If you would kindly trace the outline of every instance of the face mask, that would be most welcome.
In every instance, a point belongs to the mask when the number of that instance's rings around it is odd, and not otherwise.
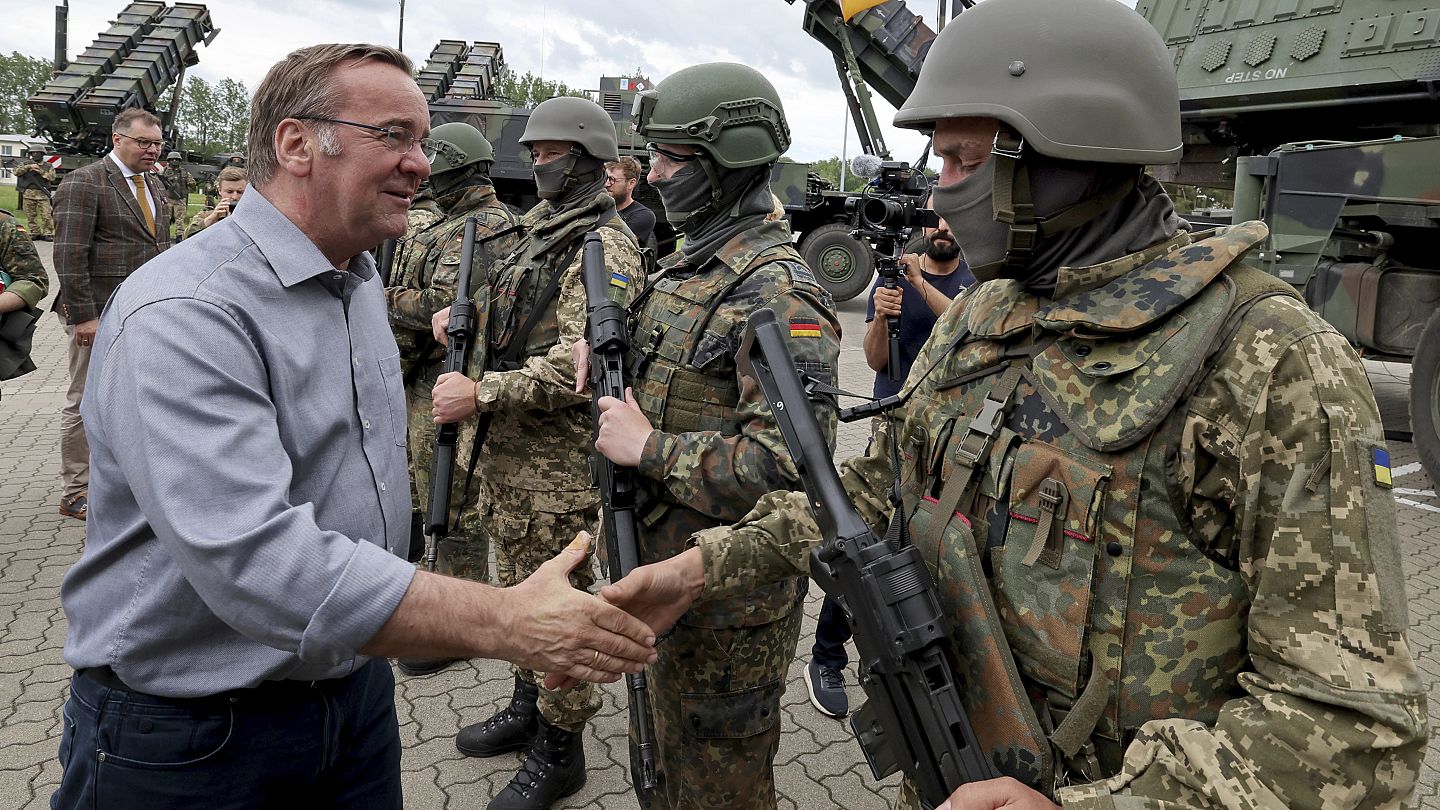
[[[694,213],[711,201],[712,190],[708,179],[694,161],[687,164],[668,179],[656,180],[650,183],[660,196],[665,209],[666,219],[673,225],[680,226],[687,222]]]
[[[1005,256],[1008,234],[1008,225],[994,221],[993,204],[994,160],[988,160],[979,170],[961,182],[949,185],[937,185],[932,188],[932,205],[937,214],[948,223],[952,233],[972,272],[979,281],[987,281],[997,277]]]
[[[565,194],[566,174],[574,159],[574,155],[559,159],[540,165],[536,165],[533,170],[535,182],[537,187],[537,195],[540,199],[550,201],[559,199]]]

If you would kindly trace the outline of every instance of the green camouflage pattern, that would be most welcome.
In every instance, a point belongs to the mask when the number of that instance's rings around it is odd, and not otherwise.
[[[786,339],[797,364],[823,381],[834,383],[841,331],[830,299],[790,245],[788,229],[779,222],[763,224],[734,236],[700,267],[688,266],[679,252],[662,260],[663,273],[647,289],[634,311],[631,330],[633,385],[639,405],[656,429],[646,443],[638,470],[641,563],[659,562],[681,552],[692,533],[739,520],[764,493],[798,486],[798,477],[769,407],[753,380],[741,378],[735,365],[750,315],[763,307],[774,311],[781,324],[800,325]],[[657,733],[660,786],[640,801],[645,808],[774,808],[776,802],[771,768],[779,740],[779,702],[787,668],[799,638],[798,581],[791,575],[716,599],[701,599],[678,621],[676,634],[660,646],[660,659],[649,668],[648,688]],[[832,448],[837,415],[827,401],[813,407]]]
[[[22,211],[25,215],[28,229],[32,237],[53,237],[55,233],[52,205],[45,192],[37,189],[25,189],[21,194]],[[56,172],[54,167],[46,161],[29,161],[12,170],[17,182],[22,175],[35,174],[53,189],[56,179]]]
[[[790,244],[786,226],[769,222],[734,236],[702,268],[687,266],[680,252],[661,260],[663,274],[651,284],[634,320],[629,368],[638,370],[632,382],[636,400],[656,428],[647,443],[640,466],[644,529],[641,535],[641,560],[649,563],[679,554],[693,531],[739,520],[766,491],[796,486],[799,480],[769,408],[758,388],[739,377],[735,362],[750,315],[759,308],[772,309],[782,325],[803,320],[815,326],[787,339],[798,366],[825,382],[833,382],[839,354],[840,328],[831,301]],[[698,602],[682,621],[696,626],[731,627],[772,622],[787,613],[795,602],[793,581],[758,589],[742,598]],[[836,416],[827,402],[814,408],[828,439],[833,443]]]
[[[465,221],[473,215],[477,220],[477,242],[469,271],[473,289],[485,289],[487,276],[498,258],[508,254],[518,240],[518,233],[504,233],[518,222],[516,217],[496,199],[492,187],[483,184],[459,189],[418,209],[412,207],[410,221],[417,227],[396,250],[390,285],[384,292],[391,324],[402,350],[401,364],[410,381],[407,387],[408,452],[415,511],[428,514],[436,427],[433,421],[432,389],[442,366],[443,351],[430,332],[430,316],[453,303],[458,282]],[[449,526],[458,528],[440,540],[436,562],[441,573],[478,581],[488,581],[488,545],[464,490],[473,446],[473,431],[459,431],[451,482]]]
[[[777,807],[772,766],[780,742],[784,677],[798,642],[803,613],[794,609],[778,620],[760,625],[730,628],[698,628],[682,624],[660,647],[661,657],[646,670],[657,752],[657,786],[652,792],[636,794],[643,810],[772,810]],[[631,731],[631,762],[637,762],[633,727]]]
[[[30,309],[38,306],[48,291],[48,277],[27,230],[7,211],[0,209],[0,269],[13,278],[5,291],[18,295]]]
[[[476,506],[478,528],[494,545],[498,585],[508,587],[518,584],[566,548],[579,532],[598,533],[599,498],[597,492],[541,491],[511,488],[494,479],[486,479],[479,488]],[[545,673],[512,666],[514,673],[522,680],[539,688],[538,705],[542,716],[551,724],[578,733],[600,707],[600,696],[593,684],[583,683],[561,690],[543,689]],[[579,590],[592,591],[595,581],[592,559],[588,556],[570,575],[571,584]]]
[[[1245,261],[1264,226],[1251,224],[1196,239],[1182,236],[1162,255],[1140,261],[1153,251],[1091,268],[1062,268],[1057,301],[1033,299],[1000,280],[961,296],[937,324],[905,387],[913,393],[898,428],[905,507],[912,514],[960,470],[955,447],[1000,374],[966,377],[998,362],[1000,349],[1087,335],[1093,350],[1046,357],[1051,365],[1020,378],[1014,407],[960,502],[968,527],[912,532],[937,575],[942,602],[956,619],[961,648],[972,642],[986,601],[962,580],[974,567],[955,549],[970,532],[1029,706],[994,672],[957,658],[982,745],[993,754],[1024,740],[1029,719],[991,724],[985,706],[996,701],[1036,716],[1051,733],[1054,773],[1045,773],[1044,751],[1010,749],[996,764],[1070,807],[1399,807],[1414,787],[1428,734],[1425,697],[1405,635],[1405,604],[1392,497],[1377,479],[1371,453],[1386,445],[1363,367],[1342,337]],[[723,596],[803,570],[816,530],[801,497],[767,496],[737,529],[700,532],[708,595]],[[1104,369],[1084,369],[1094,354],[1135,340],[1122,326],[1139,318],[1150,331],[1185,322],[1171,338],[1214,352],[1200,365],[1167,360],[1164,346],[1127,373],[1149,375],[1138,389],[1106,388]],[[879,527],[890,482],[890,435],[881,435],[867,456],[846,462],[842,476],[863,517]],[[1140,408],[1155,398],[1167,400],[1166,413],[1148,433],[1134,426],[1108,450],[1087,421],[1110,421],[1130,401]],[[1129,291],[1169,316],[1138,315],[1099,291],[1146,277],[1164,289]],[[1212,327],[1186,310],[1222,293],[1232,314],[1209,341],[1186,336]],[[1208,276],[1215,278],[1187,303],[1169,304],[1168,293]],[[1057,509],[1039,495],[1057,481],[1066,496]],[[1009,313],[986,307],[1000,298],[1013,302]],[[952,352],[962,326],[971,332]]]

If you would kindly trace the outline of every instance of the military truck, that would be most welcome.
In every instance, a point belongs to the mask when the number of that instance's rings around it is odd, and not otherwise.
[[[1140,0],[1136,8],[1164,37],[1174,58],[1180,87],[1186,153],[1179,166],[1154,169],[1161,179],[1212,187],[1235,187],[1234,220],[1264,219],[1272,233],[1255,258],[1266,270],[1298,287],[1309,304],[1369,359],[1411,363],[1411,419],[1414,441],[1431,479],[1440,480],[1440,136],[1440,11],[1413,0],[1251,0]]]
[[[36,121],[36,134],[48,138],[56,153],[77,157],[63,162],[67,171],[108,152],[113,121],[122,110],[137,106],[158,113],[169,141],[174,142],[173,131],[186,69],[199,62],[197,46],[211,43],[218,32],[205,5],[189,3],[131,2],[79,57],[69,61],[67,51],[67,6],[56,7],[55,74],[26,102]],[[161,105],[167,90],[172,88],[167,105]]]

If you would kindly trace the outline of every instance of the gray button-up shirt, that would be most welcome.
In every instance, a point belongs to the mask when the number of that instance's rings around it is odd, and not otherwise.
[[[89,519],[83,556],[65,577],[60,596],[70,624],[64,658],[75,669],[108,665],[133,689],[173,697],[202,696],[276,679],[321,679],[345,676],[367,660],[356,652],[385,624],[410,584],[415,569],[405,561],[411,509],[406,460],[406,418],[398,356],[373,262],[363,253],[341,272],[257,190],[252,189],[234,215],[146,263],[123,284],[100,318],[82,408],[91,449]]]

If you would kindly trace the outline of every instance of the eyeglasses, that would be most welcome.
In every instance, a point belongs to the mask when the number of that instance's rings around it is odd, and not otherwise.
[[[682,164],[690,162],[696,159],[697,154],[681,154],[662,148],[655,143],[651,142],[646,144],[646,149],[652,162],[656,161],[661,155],[673,162]]]
[[[136,142],[143,151],[147,151],[151,149],[159,149],[163,146],[164,142],[160,140],[155,140],[143,138],[138,138],[123,132],[116,132],[116,134]]]
[[[303,120],[346,125],[375,133],[388,150],[400,154],[407,154],[418,142],[427,160],[433,159],[437,143],[428,138],[417,138],[408,128],[396,125],[384,127],[331,118],[311,116],[294,116],[299,120]]]
[[[623,177],[613,177],[607,175],[604,180],[604,185],[623,184],[626,182],[627,178]]]

